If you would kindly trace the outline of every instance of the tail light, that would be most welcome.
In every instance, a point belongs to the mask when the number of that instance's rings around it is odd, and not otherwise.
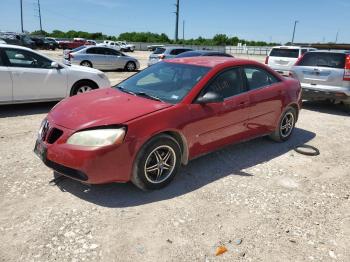
[[[165,55],[163,54],[158,56],[160,60],[161,60],[165,59]]]
[[[299,65],[299,64],[304,56],[305,55],[301,55],[294,65]]]
[[[266,66],[267,65],[269,60],[269,56],[266,56],[265,61]]]
[[[68,59],[69,61],[73,58],[75,57],[70,53],[68,55]]]
[[[346,81],[350,81],[350,55],[346,55],[345,62],[345,67],[343,80]]]

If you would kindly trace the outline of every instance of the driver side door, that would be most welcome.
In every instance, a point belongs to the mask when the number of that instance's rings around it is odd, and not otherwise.
[[[194,157],[198,155],[204,154],[231,143],[242,140],[247,139],[247,131],[246,122],[249,117],[249,96],[246,91],[246,87],[243,81],[240,68],[228,68],[216,75],[200,93],[199,98],[209,92],[214,92],[218,94],[223,98],[222,102],[202,104],[194,103],[190,105],[190,112],[192,116],[191,122],[186,128],[190,133],[193,138],[194,143],[190,151],[190,157]]]
[[[56,69],[51,67],[52,61],[33,52],[27,50],[11,48],[5,48],[4,53],[13,82],[13,101],[23,101],[30,100],[28,101],[45,100],[58,100],[64,98],[67,94],[67,73],[65,68]]]

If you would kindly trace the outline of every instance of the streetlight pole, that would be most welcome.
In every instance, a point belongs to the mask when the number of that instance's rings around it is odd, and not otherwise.
[[[177,2],[175,6],[176,6],[176,13],[175,11],[176,17],[175,33],[175,40],[177,43],[178,39],[179,19],[179,0],[177,0]]]
[[[24,32],[23,21],[23,0],[20,0],[20,4],[21,14],[21,28],[22,34]]]
[[[43,32],[42,26],[41,11],[40,4],[40,0],[38,0],[38,11],[39,15],[40,27],[40,31],[42,35]]]
[[[183,42],[185,39],[185,20],[183,20]]]
[[[291,44],[293,45],[294,44],[294,40],[295,36],[296,26],[299,21],[296,20],[294,23],[294,27],[293,32],[292,40]]]

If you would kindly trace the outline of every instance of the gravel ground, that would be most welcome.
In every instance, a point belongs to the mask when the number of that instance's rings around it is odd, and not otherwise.
[[[295,132],[288,142],[279,144],[263,138],[228,147],[193,161],[183,168],[170,186],[162,190],[153,192],[142,192],[130,184],[116,184],[88,186],[68,179],[61,180],[57,185],[48,183],[54,178],[53,172],[44,166],[34,155],[32,151],[40,122],[54,103],[4,106],[0,108],[0,261],[207,261],[350,261],[350,157],[349,142],[350,116],[341,107],[322,103],[305,103]],[[294,146],[305,143],[318,147],[321,155],[313,157],[301,155],[293,151]],[[214,256],[218,246],[225,246],[228,251],[220,256]],[[117,79],[125,77],[127,73],[111,72],[108,76]],[[142,57],[148,57],[143,51]]]

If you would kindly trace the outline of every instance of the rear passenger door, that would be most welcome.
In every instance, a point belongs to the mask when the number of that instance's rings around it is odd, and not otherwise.
[[[7,67],[5,63],[5,59],[3,57],[2,51],[0,48],[0,103],[3,102],[9,102],[13,100],[12,89],[12,81],[11,74],[8,67]]]
[[[108,65],[109,69],[113,70],[114,69],[121,69],[125,67],[125,61],[124,57],[119,51],[111,49],[106,48],[105,53],[105,54],[107,57],[108,61]]]
[[[89,59],[92,63],[94,68],[105,70],[110,69],[109,60],[108,62],[108,57],[105,53],[105,49],[107,48],[95,47],[94,47],[87,50],[86,49],[86,54],[88,54],[88,61]]]
[[[250,104],[249,120],[247,122],[247,127],[249,130],[250,135],[254,136],[272,132],[275,128],[276,120],[280,118],[283,103],[283,99],[285,91],[283,88],[281,80],[276,77],[263,68],[253,66],[251,67],[243,67],[243,77],[245,78],[249,96]]]

